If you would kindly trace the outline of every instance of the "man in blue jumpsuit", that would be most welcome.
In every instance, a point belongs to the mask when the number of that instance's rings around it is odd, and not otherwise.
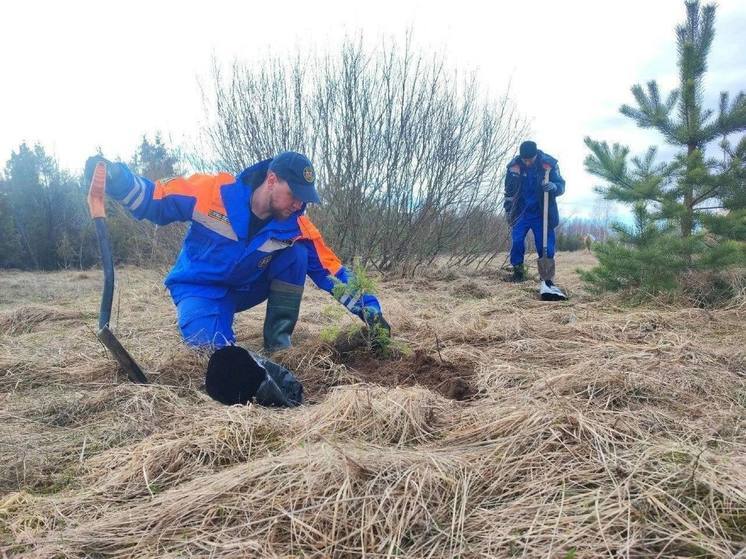
[[[561,177],[557,159],[537,149],[537,144],[532,141],[525,141],[520,145],[519,154],[508,165],[505,181],[504,209],[511,225],[512,243],[510,257],[510,262],[513,268],[513,281],[523,281],[527,278],[524,265],[525,237],[530,229],[533,233],[536,249],[540,258],[544,256],[545,247],[546,255],[551,261],[549,268],[540,279],[553,288],[554,273],[555,229],[559,222],[559,218],[556,198],[565,192],[565,180]],[[543,246],[543,214],[544,192],[549,192],[548,232],[547,247]]]
[[[270,352],[289,347],[292,333],[297,322],[306,275],[320,288],[332,293],[335,281],[347,284],[352,275],[325,243],[318,230],[304,214],[307,204],[320,202],[315,187],[315,172],[309,159],[300,153],[284,152],[271,159],[260,161],[235,176],[228,173],[175,177],[154,182],[134,174],[123,163],[112,163],[99,156],[90,157],[86,163],[86,176],[90,177],[96,164],[102,161],[107,165],[107,194],[119,201],[136,218],[163,225],[176,221],[191,222],[178,257],[165,282],[177,309],[179,327],[184,340],[192,346],[219,348],[232,345],[235,340],[233,322],[234,314],[267,301],[263,333],[265,350]],[[389,329],[376,296],[365,293],[347,293],[338,300],[371,327]]]

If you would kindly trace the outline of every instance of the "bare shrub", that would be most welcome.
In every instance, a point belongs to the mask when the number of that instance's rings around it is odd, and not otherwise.
[[[369,50],[362,40],[346,40],[337,53],[314,57],[299,55],[290,61],[270,59],[255,65],[235,63],[226,79],[215,64],[212,97],[207,101],[211,120],[206,132],[209,142],[226,167],[237,172],[252,162],[290,148],[308,153],[315,163],[323,205],[310,211],[339,255],[346,260],[357,257],[381,270],[398,270],[407,273],[443,254],[453,255],[455,263],[471,263],[493,254],[507,231],[499,219],[503,170],[526,126],[507,94],[495,99],[483,94],[475,75],[463,76],[449,69],[444,57],[419,53],[408,38],[404,45],[389,44]]]

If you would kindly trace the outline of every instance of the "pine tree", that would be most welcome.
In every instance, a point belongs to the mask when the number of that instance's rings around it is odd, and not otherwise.
[[[136,221],[116,202],[111,201],[109,227],[114,252],[118,258],[143,266],[165,267],[172,262],[181,245],[186,226],[174,224],[163,229],[147,221]],[[158,132],[152,141],[144,134],[128,165],[133,172],[154,181],[169,178],[181,174],[179,163],[179,152],[165,144]]]
[[[87,217],[84,192],[75,178],[60,168],[55,158],[47,153],[42,145],[37,144],[32,147],[22,142],[17,151],[13,151],[5,167],[5,180],[0,181],[0,237],[0,265],[31,269],[53,270],[62,267],[90,265],[95,255],[95,245],[89,249],[90,221]]]
[[[149,141],[146,135],[143,135],[141,143],[134,155],[130,164],[133,171],[152,180],[157,180],[173,176],[178,174],[177,168],[179,160],[178,154],[173,150],[167,147],[161,138],[160,134],[156,133],[153,142]]]
[[[686,1],[686,22],[676,28],[679,74],[679,87],[663,97],[655,80],[648,82],[646,88],[638,84],[631,88],[637,106],[623,105],[619,111],[641,127],[658,130],[668,144],[678,147],[680,152],[669,162],[656,162],[657,148],[651,147],[643,156],[629,157],[629,148],[618,144],[612,145],[586,138],[585,143],[591,152],[585,160],[586,169],[607,183],[596,190],[607,199],[633,205],[635,224],[632,228],[616,224],[617,239],[598,248],[599,266],[582,277],[596,290],[612,290],[638,288],[653,293],[677,288],[681,274],[693,270],[720,270],[746,261],[746,188],[744,184],[744,167],[746,144],[742,136],[734,149],[729,140],[746,130],[746,96],[740,91],[732,100],[728,93],[721,93],[719,112],[703,108],[704,78],[707,68],[707,60],[714,37],[715,5],[700,6],[699,1]],[[718,141],[724,155],[721,160],[707,156],[706,150]]]

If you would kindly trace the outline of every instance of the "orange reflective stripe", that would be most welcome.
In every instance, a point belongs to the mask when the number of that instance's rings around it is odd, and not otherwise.
[[[336,255],[325,243],[319,231],[306,215],[298,217],[298,224],[301,231],[301,239],[312,241],[317,254],[322,266],[326,269],[333,275],[337,273],[342,268],[342,263]]]

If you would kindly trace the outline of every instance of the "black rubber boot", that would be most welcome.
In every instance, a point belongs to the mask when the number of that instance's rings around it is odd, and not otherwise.
[[[521,264],[513,267],[513,273],[510,279],[511,283],[512,282],[518,283],[526,281],[525,267]]]
[[[278,280],[273,280],[270,286],[263,332],[264,338],[264,350],[269,353],[290,347],[292,334],[298,318],[303,291],[303,287]]]

